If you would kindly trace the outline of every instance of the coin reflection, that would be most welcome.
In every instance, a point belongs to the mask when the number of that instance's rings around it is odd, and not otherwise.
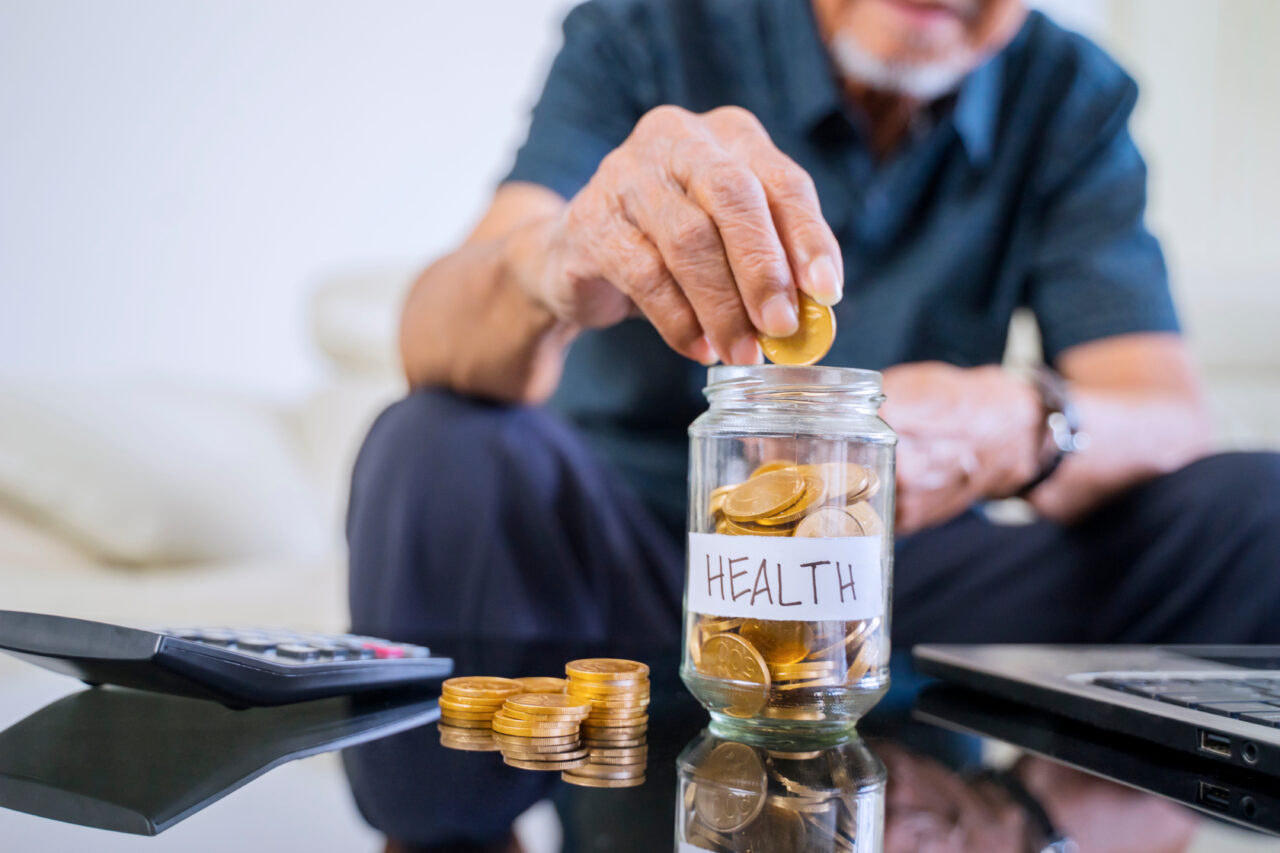
[[[845,742],[814,749],[788,742],[766,747],[726,740],[704,730],[681,754],[678,767],[677,826],[681,853],[691,850],[742,853],[871,853],[882,848],[886,769],[853,732]]]

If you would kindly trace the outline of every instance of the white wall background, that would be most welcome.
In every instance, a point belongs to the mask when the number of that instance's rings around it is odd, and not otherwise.
[[[293,392],[319,370],[307,340],[305,292],[317,279],[351,267],[418,264],[460,237],[507,163],[536,91],[567,0],[467,3],[444,0],[383,0],[371,4],[315,0],[2,0],[0,12],[0,371],[124,373],[161,371],[275,392]]]
[[[478,212],[521,134],[569,0],[325,2],[321,0],[0,0],[0,372],[117,374],[159,371],[279,394],[303,390],[322,370],[307,337],[305,294],[316,281],[345,270],[416,265],[456,241]],[[1270,0],[1058,0],[1043,4],[1066,22],[1095,34],[1124,58],[1145,85],[1138,128],[1153,167],[1153,220],[1166,240],[1193,331],[1200,325],[1210,358],[1225,346],[1274,347],[1260,311],[1199,323],[1225,295],[1238,305],[1273,308],[1277,280],[1280,119],[1273,103],[1280,77],[1280,3]]]

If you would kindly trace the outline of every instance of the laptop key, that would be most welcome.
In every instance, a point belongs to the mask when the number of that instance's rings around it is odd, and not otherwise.
[[[1275,708],[1270,711],[1260,712],[1244,713],[1239,716],[1240,721],[1257,723],[1271,727],[1275,727],[1280,728],[1280,708]]]
[[[1247,713],[1267,713],[1273,711],[1280,712],[1280,707],[1260,702],[1209,702],[1194,704],[1193,709],[1230,717],[1237,717]]]

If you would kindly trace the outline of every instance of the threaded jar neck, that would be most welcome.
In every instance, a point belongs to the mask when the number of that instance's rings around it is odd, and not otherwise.
[[[771,408],[801,412],[843,412],[874,415],[883,401],[880,372],[844,367],[779,365],[727,366],[710,367],[707,386],[704,391],[712,409]]]

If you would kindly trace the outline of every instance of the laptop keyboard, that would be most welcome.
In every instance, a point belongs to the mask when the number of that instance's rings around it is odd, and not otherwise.
[[[1187,679],[1130,679],[1100,678],[1093,681],[1096,685],[1163,702],[1280,729],[1280,678],[1223,679],[1219,678]]]

